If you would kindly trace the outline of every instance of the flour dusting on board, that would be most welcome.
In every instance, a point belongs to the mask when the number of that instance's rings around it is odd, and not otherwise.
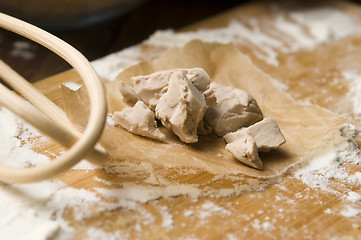
[[[12,240],[25,239],[35,240],[48,239],[72,239],[76,233],[67,220],[67,217],[79,221],[84,220],[99,212],[120,208],[136,211],[140,214],[137,224],[138,228],[151,224],[154,220],[151,214],[138,203],[145,203],[163,197],[187,195],[196,200],[202,191],[195,185],[186,185],[178,184],[171,186],[145,186],[129,183],[125,183],[117,189],[107,189],[113,183],[95,176],[94,181],[100,183],[102,187],[95,188],[91,191],[84,189],[78,189],[70,187],[59,181],[44,181],[32,184],[26,184],[0,185],[0,235]],[[26,167],[30,165],[37,165],[48,162],[49,158],[34,151],[30,142],[32,138],[40,138],[41,136],[36,130],[22,121],[3,107],[0,112],[1,152],[2,163],[15,167]],[[112,239],[127,238],[125,233],[119,231],[108,233],[96,228],[90,228],[87,233],[90,239]],[[158,209],[163,218],[163,226],[168,229],[173,229],[173,216],[166,207]],[[157,184],[164,184],[165,182],[150,176],[148,183]],[[144,166],[151,171],[151,166]],[[71,214],[66,210],[72,208]],[[86,171],[95,170],[86,168]],[[214,211],[220,211],[216,207]],[[72,169],[79,169],[78,166]],[[43,140],[48,141],[43,136]]]
[[[188,42],[192,40],[197,39],[208,42],[229,43],[233,43],[250,46],[254,55],[269,65],[279,66],[278,56],[280,52],[285,53],[306,49],[312,49],[318,46],[359,32],[361,28],[359,24],[353,20],[351,16],[337,9],[331,8],[319,8],[310,10],[302,10],[287,12],[280,10],[273,10],[272,13],[276,19],[272,30],[264,31],[261,27],[265,22],[269,22],[269,18],[264,19],[258,18],[248,18],[244,21],[238,20],[233,20],[226,26],[214,29],[201,29],[197,31],[189,32],[176,32],[173,30],[165,30],[157,31],[143,43],[154,47],[166,48],[183,46]],[[146,60],[138,48],[132,47],[120,52],[112,54],[92,63],[98,74],[103,77],[112,80],[124,69],[138,63],[141,59]],[[148,59],[156,56],[149,55]]]
[[[235,216],[232,212],[240,206],[242,202],[220,203],[205,201],[199,206],[175,211],[165,206],[156,205],[154,200],[165,197],[176,206],[177,196],[182,195],[188,196],[185,201],[193,202],[202,201],[199,196],[204,195],[217,198],[241,193],[244,185],[220,189],[204,189],[198,184],[182,184],[176,179],[172,182],[155,173],[156,169],[149,165],[139,166],[135,164],[124,167],[124,177],[129,178],[132,174],[137,175],[139,169],[149,171],[142,183],[126,182],[119,183],[111,181],[106,177],[108,173],[84,162],[72,169],[75,171],[94,172],[93,182],[97,185],[87,189],[71,187],[57,180],[28,184],[0,185],[0,236],[6,236],[6,239],[37,239],[71,239],[75,237],[86,239],[129,239],[131,229],[133,236],[141,236],[143,229],[152,228],[159,217],[164,233],[171,231],[177,227],[183,228],[185,232],[191,227],[185,223],[179,223],[179,215],[189,218],[202,220],[193,222],[207,227],[207,222],[212,215],[221,220],[220,228],[224,219],[247,220],[250,224],[239,228],[245,233],[252,231],[261,231],[266,235],[278,228],[277,219],[287,222],[294,220],[287,216],[288,209],[297,209],[297,202],[286,194],[288,189],[279,184],[280,195],[267,196],[267,200],[273,198],[277,201],[282,201],[284,208],[260,210],[254,213],[247,213]],[[346,36],[359,29],[350,17],[340,11],[332,9],[319,9],[312,11],[297,11],[277,19],[275,27],[279,34],[286,36],[286,42],[280,41],[274,37],[260,31],[258,19],[251,20],[249,26],[237,21],[231,22],[228,27],[187,33],[175,33],[171,31],[157,32],[145,43],[170,47],[169,43],[182,44],[194,38],[222,42],[252,42],[257,47],[256,56],[271,65],[279,65],[277,48],[284,52],[289,52],[312,47]],[[347,165],[359,165],[361,161],[355,143],[351,140],[336,151],[330,150],[311,159],[293,173],[296,178],[314,190],[321,190],[342,198],[350,203],[339,209],[327,209],[323,212],[331,215],[338,214],[344,217],[353,219],[359,217],[361,196],[357,191],[361,183],[361,172],[348,172]],[[37,143],[48,140],[34,129],[20,120],[3,107],[0,111],[0,163],[15,167],[27,167],[31,165],[38,165],[51,161],[47,156],[34,152],[32,139],[37,139]],[[102,77],[112,79],[125,68],[137,63],[141,54],[136,48],[131,48],[92,63]],[[108,231],[99,226],[91,226],[79,236],[72,224],[83,224],[95,214],[104,212],[108,214],[117,209],[123,209],[126,216],[116,215],[109,224],[116,224],[122,230]],[[350,71],[343,74],[346,79],[357,84],[359,77],[357,72]],[[332,185],[335,180],[345,184],[347,189],[345,194]],[[356,130],[349,125],[343,129],[344,136],[352,137]],[[311,198],[308,190],[304,193],[291,194],[298,199],[306,199]],[[183,170],[176,170],[178,174],[191,177],[196,172]],[[255,193],[249,196],[256,202],[260,197],[263,202],[265,197]],[[255,182],[259,189],[267,187],[270,182]],[[355,113],[360,114],[359,100],[355,100],[354,109]],[[228,239],[239,239],[236,234],[226,233]],[[221,180],[221,176],[210,177],[209,182]],[[275,211],[273,219],[266,215],[269,210]],[[251,190],[255,190],[250,182],[245,184]],[[114,167],[110,164],[107,169],[110,173]],[[293,229],[280,229],[285,233]],[[194,239],[191,234],[184,239]],[[136,212],[136,218],[128,217]],[[147,202],[147,208],[141,205]],[[360,89],[356,84],[354,89]],[[325,17],[320,21],[319,16]]]
[[[49,162],[49,158],[43,155],[37,153],[31,150],[32,146],[29,139],[40,138],[46,138],[41,136],[39,132],[31,126],[25,123],[17,117],[11,112],[5,108],[0,108],[0,163],[8,166],[15,167],[27,167],[30,165],[39,165],[44,163]]]
[[[176,33],[171,30],[159,31],[152,35],[146,43],[151,45],[172,47],[175,46],[182,46],[191,40],[196,39],[208,42],[231,43],[236,43],[254,46],[252,49],[253,53],[260,59],[271,65],[278,66],[279,64],[277,57],[279,52],[287,53],[305,49],[311,49],[325,43],[348,36],[361,30],[358,24],[352,20],[350,16],[343,12],[332,8],[321,8],[319,9],[297,11],[285,13],[281,11],[274,11],[276,18],[273,32],[269,33],[260,30],[260,26],[263,24],[262,19],[248,19],[244,22],[234,20],[230,22],[228,26],[216,29],[203,29],[192,32],[184,32]],[[279,40],[282,35],[283,41]]]
[[[361,115],[361,74],[359,73],[355,70],[347,70],[342,72],[342,77],[349,82],[349,87],[350,91],[348,92],[348,96],[352,99],[353,107],[353,113],[357,115]]]
[[[135,211],[139,213],[135,223],[136,232],[140,233],[143,228],[153,224],[155,220],[152,214],[140,204],[163,197],[167,198],[180,195],[188,195],[192,201],[197,201],[202,192],[197,185],[192,184],[188,185],[176,184],[167,185],[166,181],[151,175],[153,168],[145,164],[144,168],[148,169],[150,174],[147,182],[153,184],[148,186],[138,185],[134,183],[125,183],[114,189],[115,184],[98,176],[93,179],[102,186],[89,190],[72,188],[60,182],[45,181],[33,184],[0,185],[0,212],[2,216],[0,220],[0,234],[8,239],[30,239],[71,239],[77,234],[69,222],[69,218],[81,222],[91,217],[95,212],[99,212],[122,208],[128,211]],[[324,178],[339,177],[348,182],[360,184],[361,176],[356,174],[347,176],[342,166],[343,163],[358,161],[353,150],[351,145],[345,147],[346,152],[331,153],[324,163],[311,163],[313,167],[304,167],[294,174],[307,184],[311,181],[318,184],[311,186],[316,188],[324,185]],[[26,129],[27,133],[21,136],[29,136],[22,140],[26,142],[33,136],[38,136],[37,131],[31,128],[11,114],[7,109],[1,109],[0,114],[0,121],[5,128],[1,129],[3,140],[7,135],[7,140],[15,138]],[[212,216],[217,216],[221,218],[230,218],[234,206],[229,205],[219,206],[212,202],[206,201],[197,208],[184,209],[184,216],[197,218],[205,221]],[[123,231],[107,232],[94,226],[87,230],[86,235],[88,239],[112,239],[129,238],[129,232]],[[28,159],[30,164],[38,163],[40,159],[47,159],[43,155],[35,153],[30,147],[23,149],[21,144],[15,144],[6,158],[24,156],[32,156]],[[174,214],[166,206],[156,208],[162,219],[162,226],[170,232],[174,227]],[[270,231],[274,230],[274,223],[267,218],[262,221],[255,217],[251,225],[255,230]],[[353,218],[361,212],[357,207],[346,206],[339,211],[342,216]],[[214,197],[227,196],[236,193],[234,189],[212,192]],[[350,191],[345,198],[355,203],[359,201],[360,197],[358,193]],[[117,221],[126,225],[128,220],[121,219]],[[334,175],[321,176],[331,169],[328,174]],[[265,214],[260,209],[257,214]],[[333,157],[339,156],[338,162]],[[72,208],[71,214],[66,210]],[[349,133],[353,132],[352,128]],[[113,189],[109,189],[111,185]],[[18,229],[22,229],[21,233]]]
[[[15,41],[13,44],[13,48],[10,53],[10,55],[14,58],[20,58],[26,60],[30,60],[34,58],[35,56],[36,45],[33,43],[29,41]]]
[[[136,47],[130,47],[128,48],[123,50],[119,52],[111,54],[100,59],[92,62],[92,65],[95,69],[98,74],[102,77],[112,80],[123,70],[126,68],[136,64],[139,63],[139,60],[142,56],[142,52]]]
[[[360,152],[358,149],[357,143],[350,140],[357,134],[357,132],[354,126],[347,124],[341,128],[342,135],[350,139],[349,141],[342,145],[335,145],[330,148],[318,150],[318,153],[309,160],[302,163],[302,167],[294,172],[295,176],[303,181],[304,183],[313,188],[321,189],[338,195],[342,195],[342,197],[350,200],[353,196],[356,200],[356,193],[350,190],[345,194],[332,187],[332,181],[336,180],[340,180],[351,185],[357,186],[361,185],[360,172],[356,172],[353,174],[349,173],[346,166],[348,164],[357,165],[361,164]],[[336,141],[334,135],[332,135],[327,139],[323,139],[326,141]]]

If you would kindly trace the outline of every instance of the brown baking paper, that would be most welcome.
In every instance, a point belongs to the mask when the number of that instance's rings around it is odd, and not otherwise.
[[[213,43],[204,43],[200,41],[192,41],[182,48],[174,48],[167,51],[158,58],[151,61],[146,61],[125,70],[112,82],[106,83],[107,95],[109,103],[109,112],[111,113],[124,107],[118,89],[119,79],[131,86],[130,78],[133,76],[149,74],[156,71],[177,68],[185,68],[200,67],[206,70],[212,81],[243,89],[251,94],[257,101],[265,117],[270,117],[276,120],[287,142],[278,149],[260,155],[264,165],[264,170],[258,170],[247,166],[236,160],[224,149],[225,145],[224,140],[213,135],[200,136],[198,144],[184,144],[174,135],[164,128],[161,129],[167,136],[167,142],[160,142],[132,134],[121,128],[107,125],[101,139],[101,143],[107,150],[113,161],[147,162],[159,167],[172,168],[195,168],[213,174],[225,174],[240,175],[244,174],[248,176],[266,178],[274,177],[286,172],[288,168],[298,162],[326,136],[331,132],[335,131],[348,120],[315,105],[303,105],[296,102],[274,84],[273,80],[267,75],[256,67],[247,56],[243,54],[232,45],[224,45]],[[74,91],[63,89],[67,114],[74,121],[83,126],[87,116],[84,104],[79,104],[81,91]]]

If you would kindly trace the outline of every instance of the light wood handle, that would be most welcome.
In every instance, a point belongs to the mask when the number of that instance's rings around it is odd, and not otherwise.
[[[88,154],[90,149],[93,149],[101,134],[104,127],[106,114],[106,100],[103,86],[94,70],[86,58],[78,51],[67,43],[45,31],[39,28],[25,22],[2,13],[0,13],[0,27],[1,27],[30,39],[42,45],[61,57],[65,60],[76,70],[82,78],[90,96],[90,113],[89,120],[84,132],[77,142],[65,153],[57,159],[45,164],[39,166],[26,168],[22,169],[9,167],[4,165],[0,165],[0,181],[8,183],[25,183],[43,180],[54,176],[70,168],[82,159]]]

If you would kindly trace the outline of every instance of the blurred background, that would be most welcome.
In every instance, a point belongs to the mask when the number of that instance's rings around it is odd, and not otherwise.
[[[146,39],[158,29],[179,29],[248,2],[240,0],[101,0],[0,0],[0,11],[27,21],[45,29],[69,43],[79,50],[90,60],[94,60],[138,43]],[[0,28],[0,58],[30,81],[34,82],[71,68],[67,63],[48,50],[33,42]]]

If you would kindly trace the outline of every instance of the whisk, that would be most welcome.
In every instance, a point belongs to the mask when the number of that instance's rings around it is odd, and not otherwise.
[[[24,168],[14,168],[0,164],[0,181],[6,183],[26,183],[44,180],[52,177],[70,168],[84,158],[93,163],[100,165],[106,160],[107,156],[106,152],[97,142],[103,130],[106,116],[106,100],[104,88],[96,73],[86,58],[76,49],[60,39],[49,33],[35,26],[0,12],[0,27],[21,35],[38,43],[49,49],[69,63],[79,74],[83,80],[90,97],[90,114],[88,123],[83,133],[79,132],[71,123],[61,109],[12,69],[7,64],[0,60],[0,77],[22,97],[0,84],[0,103],[20,117],[38,129],[52,138],[65,147],[69,149],[58,158],[39,166]]]

